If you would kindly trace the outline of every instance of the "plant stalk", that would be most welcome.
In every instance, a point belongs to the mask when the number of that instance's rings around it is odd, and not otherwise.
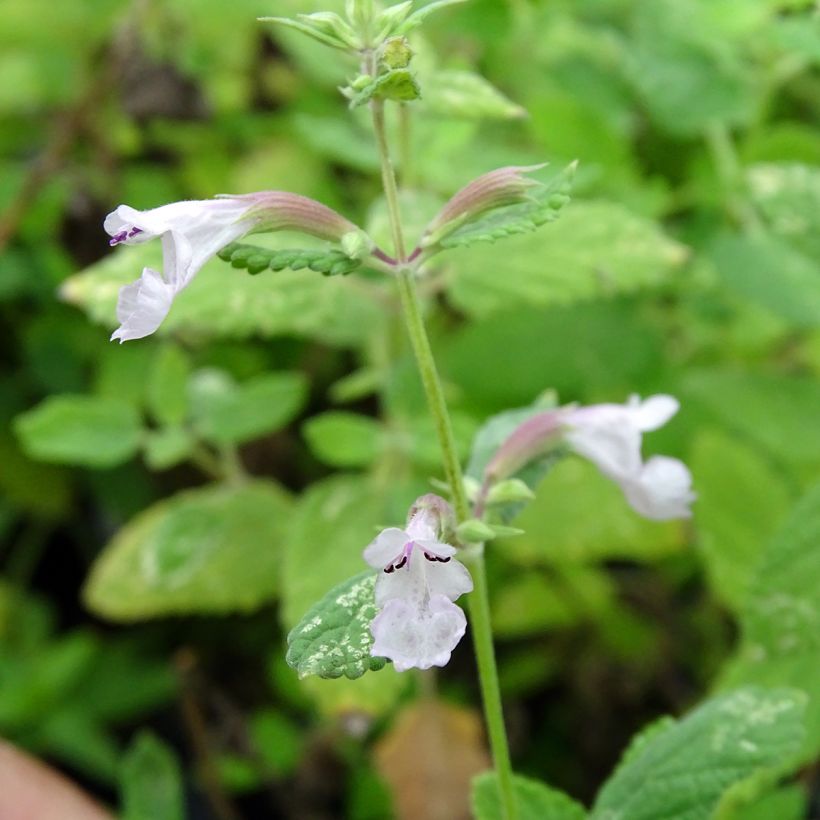
[[[471,515],[448,409],[424,322],[413,268],[408,267],[400,214],[397,186],[384,128],[384,103],[375,99],[371,104],[374,129],[380,157],[383,183],[395,253],[399,266],[397,278],[404,317],[441,448],[445,473],[450,489],[458,522],[467,520]],[[477,554],[468,559],[475,589],[468,596],[469,614],[486,722],[495,769],[497,774],[504,820],[518,820],[513,787],[513,775],[503,715],[497,668],[493,644],[483,544]]]

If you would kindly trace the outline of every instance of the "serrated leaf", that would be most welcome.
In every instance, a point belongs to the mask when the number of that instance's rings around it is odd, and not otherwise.
[[[322,678],[359,678],[367,671],[376,671],[384,667],[387,659],[372,656],[370,652],[373,642],[370,626],[378,611],[374,595],[376,572],[365,572],[335,587],[309,610],[288,636],[287,662],[302,677],[316,675]]]
[[[267,270],[278,272],[287,269],[298,271],[306,268],[327,276],[346,275],[362,266],[362,260],[349,257],[340,250],[332,249],[272,249],[241,243],[230,243],[217,254],[220,259],[229,263],[235,268],[247,270],[250,274],[255,275]]]
[[[130,621],[174,614],[248,612],[276,598],[281,562],[281,543],[290,509],[290,500],[276,485],[260,480],[237,486],[212,485],[180,493],[141,512],[117,533],[94,563],[83,592],[86,604],[95,612],[111,620]]]
[[[747,687],[713,698],[679,721],[652,725],[649,734],[634,744],[600,792],[590,816],[594,820],[655,820],[660,817],[676,820],[709,820],[726,789],[763,769],[777,768],[798,752],[804,735],[802,722],[806,697],[794,690]]]
[[[461,70],[437,70],[429,74],[429,81],[424,83],[424,106],[437,114],[468,119],[479,119],[502,120],[516,119],[526,116],[526,110],[511,100],[482,76],[471,71]]]
[[[585,808],[563,792],[554,789],[539,781],[518,775],[513,775],[514,794],[518,810],[518,820],[583,820],[588,816]],[[493,772],[486,772],[473,779],[471,799],[473,811],[476,820],[504,820],[505,815],[502,806],[497,774]]]
[[[181,771],[175,755],[163,742],[150,732],[144,731],[139,734],[126,753],[123,760],[120,780],[122,797],[122,820],[184,820],[184,797]]]
[[[721,236],[711,247],[711,256],[722,282],[733,291],[800,327],[817,327],[820,323],[820,272],[816,262],[776,237],[761,234],[752,236]]]
[[[279,372],[260,375],[238,385],[228,383],[224,389],[207,394],[194,392],[198,399],[192,408],[192,417],[196,431],[204,438],[218,444],[240,444],[278,430],[292,420],[303,406],[307,393],[307,385],[304,375],[298,372]]]
[[[379,75],[362,89],[349,91],[350,107],[355,108],[366,104],[372,99],[391,100],[399,102],[408,102],[418,99],[421,95],[420,89],[413,72],[405,68],[395,68],[387,71]]]
[[[749,590],[741,617],[741,644],[737,654],[724,674],[722,684],[728,686],[755,683],[772,686],[787,685],[804,690],[810,697],[806,720],[808,728],[803,758],[807,760],[820,752],[820,695],[816,683],[820,675],[820,604],[817,593],[820,583],[820,550],[816,547],[820,539],[820,485],[816,485],[804,495],[783,524],[767,544]]]
[[[233,271],[217,258],[208,262],[188,287],[178,295],[167,318],[158,330],[158,335],[183,334],[198,337],[245,338],[256,335],[264,337],[287,335],[305,336],[336,345],[359,345],[369,338],[384,322],[384,313],[374,297],[363,287],[354,287],[342,277],[325,278],[307,275],[299,271],[284,270],[273,276],[252,277]],[[123,247],[63,283],[60,293],[64,299],[83,308],[92,320],[110,327],[115,326],[115,307],[120,287],[134,280],[143,267],[162,268],[161,244],[153,242]],[[271,245],[280,240],[270,237]]]
[[[575,163],[565,169],[546,185],[534,187],[529,191],[530,201],[495,209],[464,224],[440,240],[436,245],[445,249],[468,246],[484,242],[495,242],[496,240],[534,231],[541,226],[558,218],[562,209],[569,201],[569,195],[575,171]]]
[[[18,416],[14,422],[14,429],[26,453],[33,458],[54,463],[73,464],[97,468],[107,468],[122,463],[137,453],[142,433],[141,420],[135,407],[129,403],[106,397],[81,395],[60,395],[48,398],[36,407]]]
[[[484,316],[505,308],[529,307],[569,303],[633,291],[660,283],[682,264],[688,254],[683,246],[667,237],[655,223],[632,213],[622,206],[606,202],[575,202],[561,217],[560,228],[513,238],[502,245],[465,249],[460,253],[448,293],[456,305],[472,316]]]

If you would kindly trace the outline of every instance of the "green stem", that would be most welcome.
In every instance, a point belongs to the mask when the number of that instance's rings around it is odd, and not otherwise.
[[[467,498],[449,413],[424,322],[413,269],[407,267],[395,175],[390,158],[384,127],[384,109],[382,101],[373,101],[371,105],[374,129],[380,156],[385,195],[396,257],[400,264],[397,277],[405,321],[440,444],[446,477],[450,488],[457,520],[464,521],[470,517],[470,506]],[[482,545],[469,562],[475,588],[468,598],[469,614],[487,728],[498,781],[504,820],[517,820],[517,809],[513,788],[513,775],[504,721],[492,636],[486,574]]]

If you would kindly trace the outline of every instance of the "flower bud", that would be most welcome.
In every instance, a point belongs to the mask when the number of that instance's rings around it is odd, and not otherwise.
[[[262,192],[243,195],[235,198],[252,203],[247,215],[259,221],[254,232],[263,232],[283,230],[297,231],[335,242],[341,242],[346,234],[361,232],[357,226],[330,208],[312,199],[294,193],[275,191]]]
[[[494,485],[488,493],[486,503],[489,505],[494,505],[510,503],[525,502],[533,500],[535,496],[533,492],[528,485],[519,479],[511,478],[500,482]]]
[[[547,410],[531,417],[517,427],[503,442],[485,468],[485,478],[494,481],[511,477],[529,462],[545,453],[550,447],[559,444],[562,438],[562,424],[566,414],[563,410]]]
[[[491,540],[496,536],[494,530],[490,525],[479,519],[473,518],[463,522],[458,526],[457,531],[458,538],[461,542],[468,543],[480,543]]]
[[[410,64],[413,54],[406,37],[394,37],[389,39],[383,44],[381,52],[381,59],[384,65],[390,69],[406,68]]]
[[[341,239],[341,246],[343,251],[348,258],[359,260],[369,256],[374,247],[373,240],[362,230],[356,229],[345,234]]]
[[[437,538],[444,542],[450,542],[455,532],[455,515],[452,507],[445,499],[433,493],[428,493],[416,499],[408,511],[408,523],[417,517],[423,517],[436,533]]]
[[[526,178],[523,174],[543,168],[544,164],[532,166],[510,166],[501,168],[482,175],[464,187],[452,197],[427,227],[422,242],[422,246],[433,245],[465,223],[477,217],[487,211],[529,200],[528,192],[530,188],[538,186],[539,182]]]

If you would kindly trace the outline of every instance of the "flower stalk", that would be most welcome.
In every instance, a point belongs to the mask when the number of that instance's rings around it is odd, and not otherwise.
[[[457,522],[463,522],[471,516],[448,409],[424,322],[415,279],[415,268],[408,266],[401,220],[397,185],[386,136],[383,101],[374,99],[370,104],[395,255],[398,264],[397,279],[405,322],[441,448],[446,479],[449,485]],[[465,559],[473,579],[473,590],[467,597],[471,628],[487,729],[500,792],[502,812],[505,820],[517,820],[517,809],[513,787],[513,774],[503,714],[497,668],[493,643],[483,545],[479,545],[473,555]]]

